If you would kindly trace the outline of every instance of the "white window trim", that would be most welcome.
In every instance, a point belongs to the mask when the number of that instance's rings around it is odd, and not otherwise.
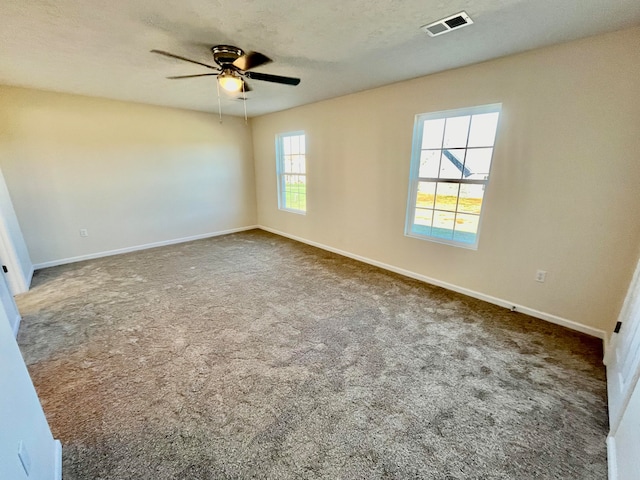
[[[276,135],[275,144],[276,142],[276,170],[277,184],[278,206],[279,210],[306,216],[307,211],[303,210],[287,208],[286,206],[285,189],[283,184],[285,172],[283,171],[284,163],[284,153],[282,149],[283,142],[282,139],[289,136],[297,136],[301,135],[305,136],[305,185],[306,183],[307,171],[306,136],[305,131],[295,131],[291,132],[287,132]]]
[[[500,112],[497,126],[488,178],[485,184],[485,195],[488,190],[492,174],[493,160],[502,118],[502,103],[496,103],[487,105],[426,113],[416,115],[414,125],[411,162],[410,168],[409,191],[405,222],[405,236],[431,242],[449,245],[477,251],[485,208],[481,208],[475,242],[474,244],[413,233],[412,229],[414,220],[418,189],[420,161],[422,147],[423,123],[428,120],[496,112]]]

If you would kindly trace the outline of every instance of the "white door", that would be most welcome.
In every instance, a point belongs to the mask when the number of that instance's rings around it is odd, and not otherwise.
[[[616,429],[622,415],[625,404],[629,398],[640,373],[640,263],[639,261],[619,317],[620,326],[619,333],[613,335],[606,361],[607,367],[608,393],[610,425],[612,430]]]
[[[5,273],[8,286],[13,295],[28,291],[31,278],[29,277],[32,266],[27,247],[23,237],[4,177],[0,169],[0,260],[7,268],[8,272]]]
[[[633,458],[629,458],[629,452],[635,452],[634,458],[640,457],[640,428],[628,422],[635,422],[640,416],[634,409],[640,408],[637,398],[640,387],[637,380],[640,376],[640,261],[638,264],[619,317],[619,332],[613,335],[610,347],[605,360],[607,371],[610,429],[608,444],[610,480],[640,479],[640,471],[629,471]],[[634,400],[630,402],[635,391]]]
[[[24,284],[25,283],[20,272],[19,261],[11,244],[4,218],[0,214],[0,268],[2,269],[0,272],[5,278],[8,287],[14,296],[15,295],[27,291]]]
[[[0,270],[0,300],[5,311],[14,335],[16,337],[21,318],[15,301],[8,287],[4,274]]]
[[[614,436],[610,436],[608,439],[610,480],[639,480],[640,474],[640,383],[637,383],[635,388]]]

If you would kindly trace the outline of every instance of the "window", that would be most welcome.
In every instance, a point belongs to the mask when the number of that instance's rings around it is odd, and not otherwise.
[[[417,115],[414,130],[409,199],[405,231],[405,235],[473,249],[477,248],[483,200],[490,173],[495,138],[502,104],[496,104],[464,109]]]
[[[277,172],[278,182],[278,205],[280,209],[297,213],[306,214],[306,155],[305,136],[304,132],[279,134],[276,139]]]

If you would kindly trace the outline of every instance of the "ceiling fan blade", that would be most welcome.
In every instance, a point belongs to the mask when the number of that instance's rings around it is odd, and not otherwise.
[[[173,76],[165,77],[168,79],[178,79],[191,78],[209,76],[216,76],[219,74],[217,73],[209,73],[205,74],[188,75],[178,76]]]
[[[173,58],[200,65],[214,70],[219,70],[218,68],[210,65],[206,64],[184,57],[167,52],[159,50],[153,50],[150,51],[151,53],[155,53],[172,58]]]
[[[299,78],[287,77],[275,75],[266,74],[257,72],[246,72],[244,75],[248,78],[258,80],[295,86],[299,84],[300,80]]]
[[[272,63],[272,60],[264,55],[258,52],[249,52],[237,58],[233,63],[234,66],[243,71],[246,71],[268,63]]]

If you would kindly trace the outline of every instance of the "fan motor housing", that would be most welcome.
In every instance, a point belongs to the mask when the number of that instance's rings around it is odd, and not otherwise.
[[[227,66],[231,64],[238,58],[243,55],[244,55],[244,51],[238,47],[226,45],[219,45],[211,48],[213,54],[214,60],[219,66],[223,67]]]

